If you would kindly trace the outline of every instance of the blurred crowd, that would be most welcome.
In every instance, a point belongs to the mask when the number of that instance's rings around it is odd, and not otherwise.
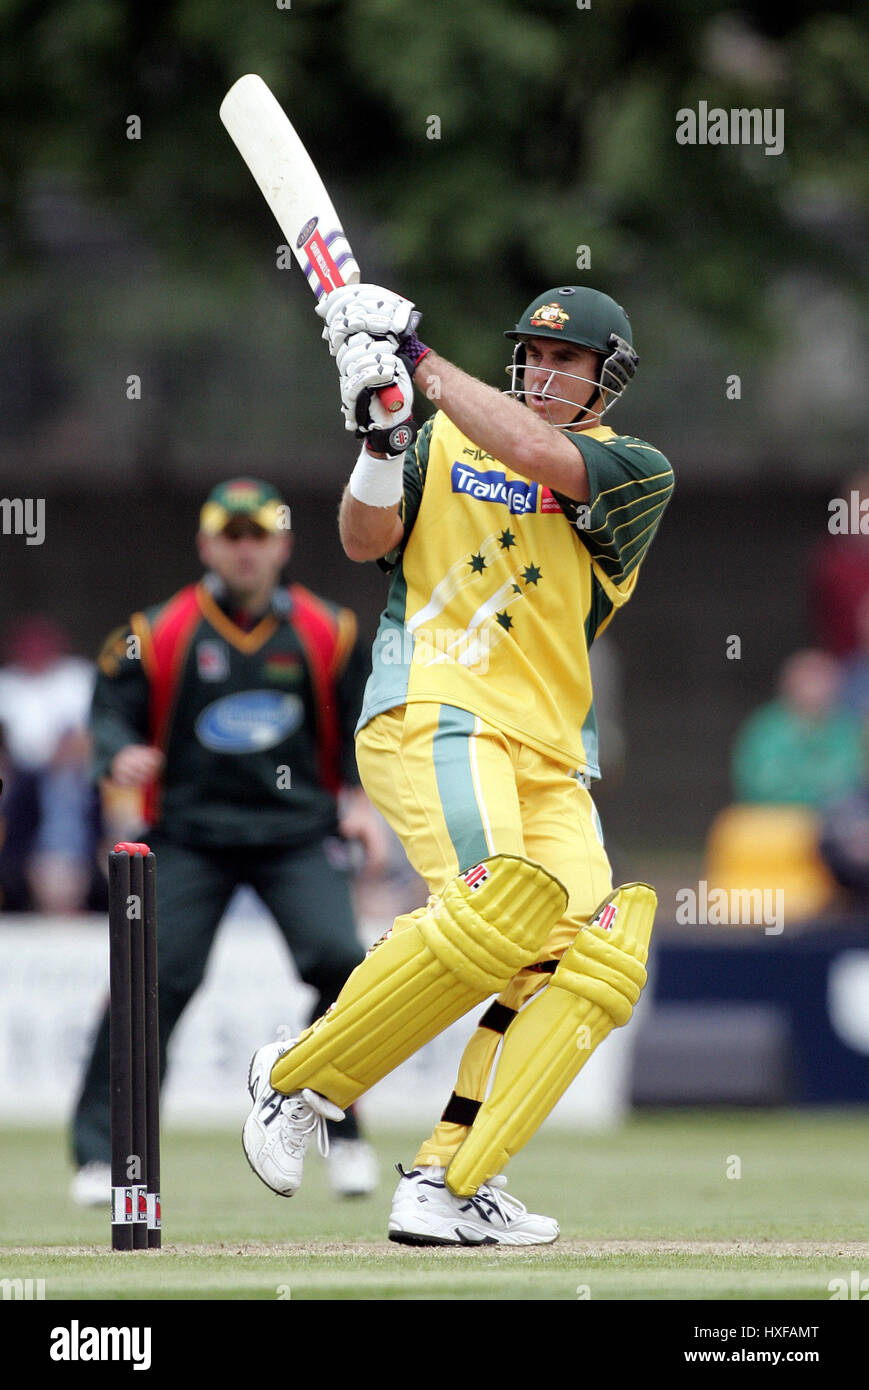
[[[737,731],[732,751],[731,771],[735,803],[717,819],[709,836],[709,874],[717,879],[747,878],[761,860],[792,887],[792,917],[809,916],[835,905],[869,911],[869,570],[869,477],[862,475],[842,488],[851,518],[862,518],[861,502],[866,502],[866,532],[854,525],[847,533],[832,530],[817,543],[809,559],[809,617],[816,645],[787,656],[780,669],[776,696],[749,715]]]
[[[0,850],[0,904],[5,911],[34,911],[61,915],[105,907],[105,887],[96,861],[101,822],[98,795],[90,776],[90,742],[87,726],[94,676],[92,664],[70,653],[67,637],[57,623],[43,615],[22,616],[6,634],[0,671],[0,758],[3,778],[2,843]]]

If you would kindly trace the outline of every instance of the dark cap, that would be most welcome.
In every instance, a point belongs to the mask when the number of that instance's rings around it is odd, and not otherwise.
[[[200,511],[200,527],[203,532],[212,535],[220,534],[230,522],[237,518],[244,518],[254,522],[268,532],[273,533],[289,529],[289,509],[276,489],[270,484],[258,479],[245,477],[233,479],[215,486]]]

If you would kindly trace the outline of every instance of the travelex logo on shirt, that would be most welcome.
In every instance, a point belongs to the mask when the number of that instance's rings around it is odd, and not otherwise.
[[[274,747],[297,729],[304,718],[304,701],[297,695],[271,691],[248,691],[227,696],[207,706],[198,717],[195,728],[200,743],[215,752],[240,754],[260,751]]]
[[[478,471],[459,461],[452,464],[451,475],[451,490],[455,493],[462,493],[478,500],[505,504],[511,513],[516,515],[536,512],[538,483],[518,480],[507,481],[504,471],[491,470],[483,472]]]

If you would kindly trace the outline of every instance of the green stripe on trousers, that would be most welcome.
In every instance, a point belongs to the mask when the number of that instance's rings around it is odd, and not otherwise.
[[[477,803],[472,775],[469,739],[474,732],[475,716],[459,708],[443,705],[433,740],[433,754],[438,792],[448,833],[457,858],[460,874],[491,854]]]

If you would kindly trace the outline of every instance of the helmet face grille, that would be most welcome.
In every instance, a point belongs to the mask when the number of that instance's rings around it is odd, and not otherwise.
[[[563,369],[551,369],[543,386],[544,406],[549,423],[555,428],[569,431],[576,428],[599,424],[606,413],[616,401],[624,388],[621,384],[608,388],[606,400],[600,396],[602,367],[605,359],[601,354],[598,359],[598,374],[593,378]],[[526,351],[525,342],[519,339],[515,345],[511,362],[505,370],[511,375],[511,385],[506,393],[521,402],[526,404],[526,397],[531,394],[525,386]],[[578,404],[572,397],[561,394],[565,388],[560,379],[582,382],[595,389],[588,397],[584,405]],[[561,403],[572,406],[575,413],[566,423],[558,423],[552,419],[547,403]]]
[[[625,339],[613,334],[608,344],[608,352],[595,354],[594,376],[588,377],[579,371],[571,371],[572,362],[564,366],[545,366],[528,363],[527,335],[517,338],[512,360],[506,369],[510,376],[510,388],[507,394],[527,405],[532,395],[549,422],[557,430],[575,430],[598,424],[632,382],[639,360],[633,348]],[[557,403],[573,407],[573,415],[566,421],[554,421],[548,405]],[[565,383],[579,381],[595,389],[583,400],[577,400],[577,391]],[[526,387],[526,370],[536,372],[533,393]],[[571,395],[561,395],[568,390]]]

